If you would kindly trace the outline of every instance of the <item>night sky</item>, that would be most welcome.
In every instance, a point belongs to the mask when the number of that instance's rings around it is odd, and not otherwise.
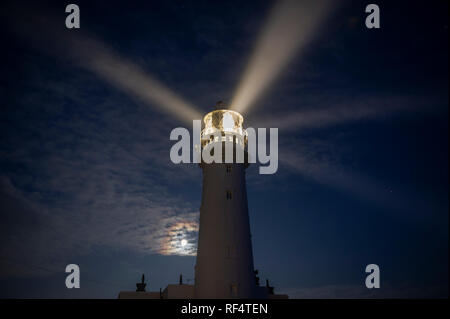
[[[219,100],[232,101],[273,3],[267,1],[76,1],[81,10],[81,29],[65,29],[66,1],[2,1],[0,8],[1,71],[0,88],[0,298],[116,298],[120,290],[134,290],[143,272],[147,277],[147,290],[155,291],[177,282],[181,272],[186,283],[193,284],[202,176],[198,164],[173,164],[169,159],[171,130],[178,126],[193,128],[162,106],[119,86],[85,66],[101,64],[96,46],[90,48],[77,39],[88,37],[108,48],[120,60],[129,62],[205,115]],[[449,95],[448,1],[376,1],[381,11],[381,29],[365,28],[365,7],[370,1],[339,1],[319,24],[306,45],[296,52],[271,84],[259,94],[244,120],[244,127],[279,127],[279,169],[275,175],[259,175],[257,163],[247,169],[247,188],[254,261],[263,283],[267,277],[277,293],[287,293],[291,298],[352,297],[448,297],[449,274]],[[374,263],[381,267],[381,289],[365,288],[365,266]],[[81,270],[81,289],[65,288],[66,264],[77,263]],[[180,247],[180,239],[187,239],[188,245]]]

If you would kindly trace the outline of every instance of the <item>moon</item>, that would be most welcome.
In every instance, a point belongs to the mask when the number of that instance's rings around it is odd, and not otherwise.
[[[183,246],[183,247],[187,245],[187,240],[186,239],[182,239],[181,242],[181,246]]]

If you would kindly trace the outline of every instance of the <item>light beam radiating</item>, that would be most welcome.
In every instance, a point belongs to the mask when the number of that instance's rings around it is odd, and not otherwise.
[[[188,124],[192,124],[192,120],[201,118],[202,114],[191,105],[157,80],[145,72],[137,65],[127,60],[121,58],[100,42],[87,38],[73,38],[71,42],[75,47],[83,47],[82,51],[74,51],[71,55],[76,57],[80,64],[115,87],[149,104],[157,106],[162,111],[167,112]]]
[[[293,56],[308,44],[314,35],[315,31],[320,23],[330,10],[331,5],[330,1],[313,1],[285,0],[283,1],[277,1],[268,18],[267,22],[260,35],[248,65],[232,99],[231,108],[242,114],[248,112],[250,108],[280,73]]]
[[[419,110],[424,110],[429,103],[429,100],[425,99],[402,95],[397,96],[379,97],[366,97],[362,99],[344,103],[338,103],[325,107],[314,108],[310,107],[300,110],[281,112],[268,115],[258,116],[252,120],[259,127],[278,127],[282,133],[293,131],[297,131],[305,129],[320,128],[326,128],[331,126],[388,116],[396,113]]]
[[[71,59],[81,67],[93,73],[113,86],[149,105],[157,107],[161,111],[168,113],[188,124],[192,124],[192,119],[200,119],[203,115],[196,108],[146,72],[139,66],[131,61],[121,57],[105,44],[99,41],[82,34],[80,30],[74,31],[69,31],[65,28],[61,28],[60,21],[49,13],[42,14],[43,18],[38,13],[30,14],[19,12],[14,16],[22,17],[10,22],[16,27],[16,31],[34,44],[36,48],[57,57],[63,56]]]

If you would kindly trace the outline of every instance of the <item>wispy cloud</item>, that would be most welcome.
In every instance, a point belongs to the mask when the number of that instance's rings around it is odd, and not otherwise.
[[[4,241],[1,246],[2,275],[37,273],[41,270],[26,265],[39,265],[52,271],[57,264],[90,252],[96,247],[102,246],[127,249],[147,254],[195,255],[198,214],[198,206],[193,199],[179,195],[171,181],[177,181],[182,185],[197,180],[200,173],[199,167],[175,165],[170,162],[169,155],[170,146],[169,135],[174,119],[155,118],[152,112],[145,108],[140,108],[122,96],[113,93],[109,96],[99,98],[94,87],[90,92],[80,90],[79,82],[94,81],[91,77],[78,74],[69,81],[59,83],[53,82],[44,71],[36,87],[18,100],[19,109],[26,106],[30,111],[25,122],[23,113],[16,113],[13,121],[22,121],[22,125],[5,124],[2,128],[4,134],[0,144],[1,163],[3,168],[0,172],[1,180],[2,218],[7,226],[3,230]],[[25,264],[24,269],[9,267],[7,261]],[[187,244],[181,247],[181,239],[187,239]]]

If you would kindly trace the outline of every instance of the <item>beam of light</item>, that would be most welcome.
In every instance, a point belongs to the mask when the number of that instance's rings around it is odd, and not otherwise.
[[[257,123],[257,127],[277,127],[283,132],[297,131],[305,129],[320,128],[368,119],[380,118],[400,112],[424,109],[429,104],[429,100],[415,97],[401,96],[393,96],[385,98],[383,97],[369,98],[365,98],[357,103],[353,101],[332,106],[317,108],[310,108],[303,110],[288,111],[280,114],[272,114],[269,116],[260,116],[253,119],[252,122]]]
[[[378,205],[384,205],[388,204],[397,208],[401,208],[401,203],[398,196],[395,202],[390,195],[387,187],[356,172],[351,170],[347,170],[340,166],[317,158],[313,155],[297,154],[299,152],[284,150],[282,156],[280,155],[279,161],[288,166],[295,172],[307,178],[312,180],[316,183],[336,189],[345,193],[353,195]]]
[[[73,51],[72,55],[76,58],[80,65],[86,68],[115,87],[149,104],[157,106],[162,111],[167,112],[185,122],[191,124],[193,119],[199,119],[203,115],[191,105],[153,77],[143,72],[141,68],[135,64],[125,59],[121,58],[100,42],[90,39],[81,37],[72,39],[73,48],[82,48],[81,50]]]
[[[326,16],[332,6],[331,1],[310,1],[285,0],[281,1],[277,1],[268,18],[267,22],[260,35],[248,65],[232,99],[231,107],[242,114],[249,111],[250,108],[280,73],[293,56],[303,50],[312,39],[319,24]]]
[[[298,174],[318,184],[332,188],[347,195],[354,196],[384,209],[388,208],[390,212],[394,212],[398,217],[415,225],[419,225],[427,227],[434,227],[435,215],[426,209],[427,205],[419,195],[403,191],[401,187],[388,184],[383,180],[362,174],[353,168],[349,167],[345,167],[333,160],[319,154],[320,150],[313,147],[305,147],[294,150],[289,150],[287,144],[279,146],[282,151],[279,156],[279,161],[290,171]],[[421,214],[410,214],[409,207],[415,207],[424,213]]]
[[[42,18],[36,13],[32,15],[21,15],[22,19],[17,19],[12,22],[19,33],[33,42],[37,48],[55,56],[67,56],[78,65],[94,74],[116,88],[148,105],[155,106],[160,110],[176,117],[187,124],[192,124],[192,120],[201,118],[202,114],[192,105],[165,86],[155,78],[143,71],[141,67],[131,61],[120,56],[104,43],[82,34],[79,30],[61,29],[61,18],[57,19],[46,13],[41,14],[47,18]]]

